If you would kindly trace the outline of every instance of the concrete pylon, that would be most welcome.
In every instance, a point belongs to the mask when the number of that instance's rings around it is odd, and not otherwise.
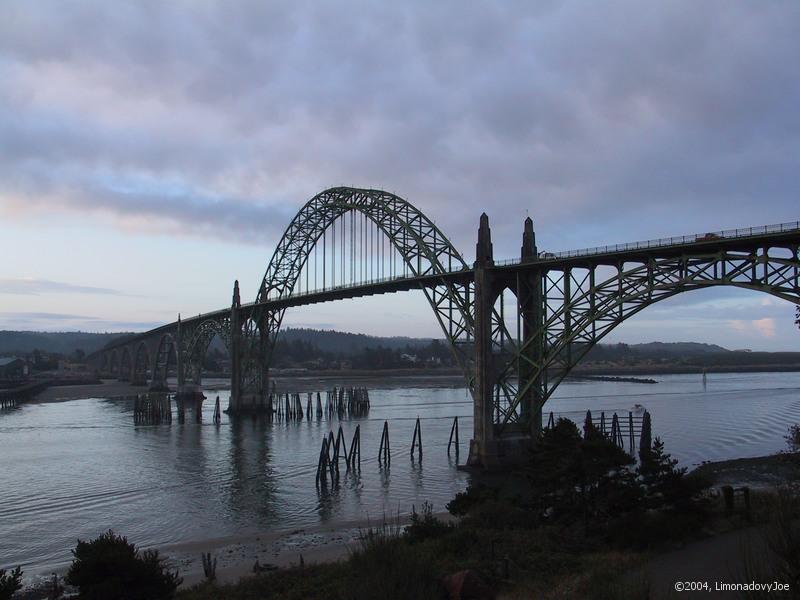
[[[239,322],[239,310],[241,306],[238,279],[234,284],[230,318],[230,349],[231,367],[231,388],[228,411],[235,413],[240,409],[241,401],[241,326]]]
[[[176,347],[176,355],[177,363],[176,367],[177,371],[177,389],[178,393],[181,393],[185,384],[184,361],[182,338],[182,331],[181,318],[180,313],[178,315],[175,341]]]
[[[540,361],[542,355],[541,338],[538,342],[534,340],[537,329],[541,328],[544,311],[542,300],[541,272],[536,270],[527,270],[520,273],[518,280],[519,289],[518,294],[519,310],[522,321],[521,329],[523,353],[528,360],[519,361],[520,414],[522,422],[528,424],[530,433],[535,439],[541,431],[541,403],[539,397],[543,390],[542,376],[534,380],[536,369],[534,365]],[[529,216],[525,219],[521,252],[521,262],[526,263],[534,262],[538,257],[532,220]]]
[[[474,335],[475,357],[475,380],[473,392],[474,408],[474,430],[467,465],[478,467],[491,467],[497,463],[497,454],[494,441],[493,404],[494,376],[494,367],[491,349],[492,321],[492,312],[495,298],[493,276],[491,269],[494,265],[492,243],[488,217],[484,212],[480,218],[480,222],[474,267],[475,296],[474,300],[475,312]]]

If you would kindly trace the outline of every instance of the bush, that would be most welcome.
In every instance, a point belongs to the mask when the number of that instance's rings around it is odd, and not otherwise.
[[[788,432],[785,438],[789,447],[790,451],[794,453],[800,451],[800,424],[794,424],[788,428]]]
[[[670,454],[665,452],[663,442],[656,436],[649,451],[639,467],[638,473],[645,490],[645,507],[660,509],[665,508],[680,511],[691,511],[697,508],[696,499],[707,486],[709,480],[698,477],[687,477],[685,468],[677,468],[677,460],[671,458]]]
[[[141,553],[123,537],[115,535],[110,529],[108,532],[89,542],[79,540],[76,548],[73,552],[74,560],[66,576],[66,582],[78,588],[81,599],[92,600],[116,599],[121,600],[167,600],[173,598],[176,590],[182,581],[178,574],[167,571],[157,551],[148,550]]]
[[[405,532],[406,539],[411,543],[420,542],[429,539],[434,539],[442,536],[452,530],[452,526],[434,517],[432,511],[432,505],[427,501],[422,504],[422,514],[417,513],[415,507],[412,509],[411,522]]]
[[[432,561],[405,540],[399,533],[399,527],[385,525],[362,532],[359,540],[359,546],[351,555],[349,560],[351,577],[348,596],[354,600],[375,598],[378,590],[382,599],[393,600],[430,599],[443,597],[443,592]]]
[[[488,501],[497,499],[499,493],[496,489],[480,483],[476,484],[470,483],[465,492],[459,492],[446,506],[447,510],[454,516],[463,516],[467,514],[474,508]]]
[[[17,568],[8,573],[4,569],[0,569],[0,600],[10,600],[15,592],[19,590],[22,586],[21,582],[22,574],[21,568],[17,566]]]
[[[800,578],[800,522],[800,500],[790,488],[780,488],[777,492],[773,513],[767,526],[760,532],[762,538],[760,545],[756,539],[742,546],[745,571],[741,579],[743,583],[751,581],[774,581],[792,584],[790,598],[796,598],[800,595],[795,584]],[[762,597],[753,592],[744,594],[748,598]]]

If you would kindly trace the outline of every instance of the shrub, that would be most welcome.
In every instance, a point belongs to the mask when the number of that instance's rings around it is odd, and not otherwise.
[[[432,505],[427,501],[422,504],[422,514],[417,513],[415,506],[412,511],[411,522],[405,532],[406,539],[411,543],[419,542],[429,539],[438,538],[452,530],[452,526],[434,517],[432,511]]]
[[[645,489],[645,505],[649,508],[664,508],[677,509],[682,511],[692,508],[696,508],[693,501],[708,484],[708,480],[697,477],[686,477],[686,468],[677,468],[677,460],[671,458],[671,454],[664,452],[664,445],[660,438],[656,437],[649,452],[644,455],[645,460],[639,465],[638,473]]]
[[[788,432],[785,438],[791,452],[796,452],[800,451],[800,424],[794,424],[788,428]]]
[[[441,598],[443,591],[436,575],[432,561],[405,540],[399,533],[399,527],[384,524],[380,527],[372,528],[360,534],[359,546],[351,555],[349,560],[351,577],[348,596],[354,600],[376,598],[376,590],[380,590],[380,597],[389,600],[403,600]]]
[[[22,586],[21,582],[22,574],[21,568],[17,566],[17,568],[8,573],[4,569],[0,569],[0,600],[10,600],[15,592],[19,590]]]
[[[459,492],[446,506],[447,510],[454,516],[463,516],[467,514],[474,508],[490,500],[495,500],[498,495],[498,490],[483,484],[474,484],[470,483],[465,492]]]
[[[92,600],[114,599],[125,600],[165,600],[173,598],[176,590],[182,581],[176,572],[167,571],[157,551],[147,550],[141,553],[123,537],[115,535],[110,529],[108,532],[89,542],[79,540],[76,548],[73,552],[74,559],[66,577],[66,581],[79,589],[81,599]]]
[[[608,514],[627,510],[638,503],[639,491],[633,475],[628,467],[634,460],[589,423],[585,428],[586,437],[582,437],[577,427],[572,421],[562,418],[551,428],[544,432],[538,447],[532,455],[529,465],[529,478],[534,496],[532,508],[539,514],[547,515],[550,520],[564,519],[574,521],[575,517],[582,516],[587,526],[591,521],[604,520]]]
[[[792,584],[790,598],[797,598],[799,594],[795,584],[800,578],[800,524],[797,519],[800,515],[800,499],[788,488],[780,488],[775,499],[773,513],[767,526],[761,533],[762,539],[760,544],[755,540],[742,546],[743,557],[745,567],[742,582],[757,581],[774,581]],[[754,593],[746,593],[744,597],[751,598],[762,597]]]

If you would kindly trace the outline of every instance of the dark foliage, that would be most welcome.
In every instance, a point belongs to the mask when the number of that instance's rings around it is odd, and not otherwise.
[[[497,489],[480,483],[476,484],[471,483],[464,492],[459,492],[446,506],[447,510],[454,516],[462,516],[466,515],[474,508],[489,501],[497,498]]]
[[[80,589],[80,599],[93,600],[165,600],[173,597],[182,580],[177,574],[166,570],[162,560],[157,551],[148,550],[141,553],[126,538],[116,535],[111,530],[92,541],[79,541],[73,553],[74,559],[66,578],[67,583]]]
[[[351,576],[346,597],[354,600],[371,599],[377,596],[389,600],[435,599],[445,597],[433,562],[410,544],[407,538],[399,534],[399,527],[385,525],[363,532],[360,538],[358,547],[349,558]]]
[[[645,411],[643,415],[640,438],[639,455],[640,463],[646,462],[652,447],[652,427],[651,418],[649,412]]]
[[[794,424],[788,428],[788,434],[784,437],[791,452],[796,452],[800,451],[800,424]]]
[[[589,421],[585,426],[585,436],[581,436],[575,424],[568,419],[559,419],[555,426],[545,431],[537,448],[532,454],[528,474],[532,492],[532,507],[534,511],[551,521],[581,517],[587,526],[592,522],[604,520],[609,514],[631,509],[639,502],[640,493],[634,473],[628,467],[634,462],[631,457],[603,435]]]
[[[452,526],[436,518],[432,512],[432,505],[428,502],[423,502],[421,514],[417,512],[415,507],[412,509],[411,522],[407,527],[405,531],[405,538],[409,543],[413,543],[440,537],[446,534],[452,530]]]
[[[20,566],[9,572],[3,569],[0,569],[0,600],[10,600],[16,591],[20,590],[22,585],[21,583],[22,573]]]

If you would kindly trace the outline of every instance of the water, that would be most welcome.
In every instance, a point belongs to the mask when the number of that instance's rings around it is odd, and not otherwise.
[[[270,530],[289,530],[321,524],[409,512],[412,505],[428,501],[439,511],[469,480],[445,454],[453,417],[459,415],[462,463],[471,432],[471,401],[465,389],[371,389],[372,408],[368,417],[341,422],[349,446],[356,423],[361,425],[362,465],[360,475],[344,474],[338,487],[319,492],[315,485],[316,463],[322,437],[341,423],[327,419],[274,424],[248,419],[211,424],[213,401],[205,402],[203,422],[134,427],[131,402],[121,400],[87,399],[59,403],[33,404],[0,415],[0,567],[20,564],[30,574],[66,567],[77,538],[92,538],[110,527],[144,548]],[[659,385],[587,381],[566,382],[546,408],[581,422],[586,410],[625,413],[639,403],[652,413],[655,434],[664,438],[667,449],[686,466],[709,460],[764,455],[784,448],[787,425],[800,420],[800,373],[709,375],[705,392],[699,375],[658,375]],[[377,453],[383,422],[389,419],[392,457],[390,469],[379,467]],[[416,417],[422,422],[424,458],[421,466],[410,461],[409,451]],[[224,407],[227,403],[227,393],[207,391],[209,399],[219,394]]]

